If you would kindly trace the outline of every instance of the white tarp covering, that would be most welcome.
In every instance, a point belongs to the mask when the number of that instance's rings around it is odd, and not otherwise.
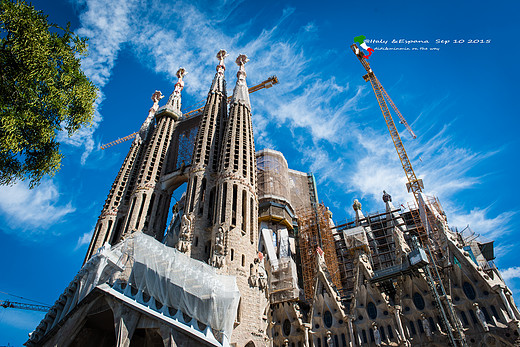
[[[279,230],[279,236],[280,240],[279,245],[280,243],[279,250],[279,258],[283,258],[288,257],[290,256],[289,249],[289,238],[288,231],[286,228],[282,228],[284,229]]]
[[[160,243],[153,238],[139,232],[133,239],[132,248],[127,250],[134,257],[134,262],[129,280],[131,285],[153,297],[164,305],[179,309],[188,315],[209,326],[216,330],[223,331],[226,336],[230,337],[232,331],[240,296],[235,277],[217,274],[216,269],[200,261],[190,258],[173,248],[168,247]]]

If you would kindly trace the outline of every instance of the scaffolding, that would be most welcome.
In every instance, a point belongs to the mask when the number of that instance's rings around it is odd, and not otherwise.
[[[413,222],[411,217],[405,218],[400,214],[398,218],[394,217],[394,213],[400,212],[400,208],[387,212],[378,212],[369,215],[357,221],[353,219],[335,227],[334,236],[338,261],[338,266],[341,277],[341,289],[340,293],[343,298],[347,298],[353,293],[355,286],[355,268],[354,263],[357,258],[357,252],[363,252],[368,255],[374,272],[382,271],[396,266],[396,258],[395,243],[393,233],[394,228],[399,228],[405,226],[409,229],[415,228]]]
[[[269,294],[271,304],[295,300],[299,299],[299,289],[298,289],[296,264],[289,256],[278,260],[277,266],[269,266],[268,269],[270,270],[269,277]]]
[[[341,289],[341,283],[337,257],[336,254],[335,244],[330,223],[330,211],[322,204],[313,204],[314,206],[309,209],[302,209],[297,211],[299,231],[299,243],[305,300],[309,302],[313,300],[315,278],[317,270],[317,248],[319,247],[323,250],[325,262],[333,284],[339,292]]]

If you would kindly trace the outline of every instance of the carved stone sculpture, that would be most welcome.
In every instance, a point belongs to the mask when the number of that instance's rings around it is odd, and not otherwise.
[[[214,267],[220,268],[224,265],[225,259],[225,254],[224,256],[225,251],[224,244],[224,231],[222,227],[219,227],[216,233],[215,237],[215,241],[212,258],[211,262]]]
[[[483,312],[480,308],[477,302],[472,305],[474,306],[476,311],[476,315],[480,323],[485,331],[489,331],[489,328],[485,318],[485,316]]]
[[[180,229],[179,241],[177,247],[178,250],[185,253],[189,250],[191,229],[192,228],[191,223],[192,216],[190,215],[184,214],[181,220],[181,225]]]

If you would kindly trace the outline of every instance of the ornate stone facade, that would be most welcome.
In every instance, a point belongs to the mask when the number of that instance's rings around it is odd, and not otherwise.
[[[354,200],[355,219],[335,226],[330,212],[319,200],[314,175],[290,169],[282,153],[267,149],[256,152],[255,148],[245,67],[247,55],[237,56],[237,82],[231,98],[227,97],[224,60],[227,51],[221,50],[217,54],[218,64],[203,110],[193,117],[184,116],[180,109],[185,70],[179,69],[174,91],[164,106],[158,107],[163,95],[157,91],[152,95],[153,104],[115,179],[98,221],[83,267],[34,332],[26,345],[131,346],[269,346],[273,347],[436,346],[518,346],[520,314],[507,287],[493,263],[492,243],[480,241],[451,230],[437,200],[421,195],[418,207],[395,208],[390,195],[384,191],[385,212],[365,215],[358,200]],[[190,162],[179,159],[181,137],[197,128]],[[173,218],[166,225],[172,192],[187,182],[186,194],[173,207]]]

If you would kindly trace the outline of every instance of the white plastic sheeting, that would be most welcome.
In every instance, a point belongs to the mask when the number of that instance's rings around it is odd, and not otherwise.
[[[285,227],[279,231],[279,236],[280,240],[279,245],[279,258],[283,258],[288,257],[290,256],[289,243],[289,238],[288,231]]]
[[[179,309],[188,315],[209,326],[216,330],[221,331],[229,338],[231,335],[239,301],[240,295],[235,277],[217,274],[216,269],[200,261],[190,258],[173,248],[168,247],[160,243],[153,238],[141,233],[134,235],[132,246],[125,251],[135,259],[129,281],[131,285],[153,297],[164,305]]]

